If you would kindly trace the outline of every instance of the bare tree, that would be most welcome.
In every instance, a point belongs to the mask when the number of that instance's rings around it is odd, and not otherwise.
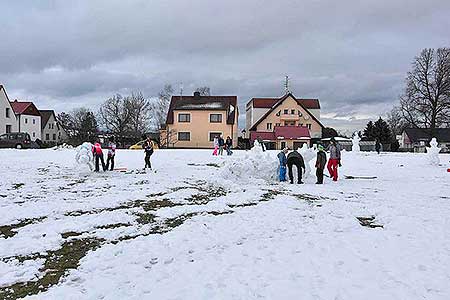
[[[131,96],[127,97],[128,101],[125,103],[130,106],[128,108],[131,114],[130,126],[132,131],[135,136],[141,136],[146,133],[149,129],[151,120],[151,104],[149,100],[144,98],[141,92],[134,92]]]
[[[427,128],[433,130],[446,123],[450,117],[450,48],[441,48],[437,49],[424,49],[415,59],[412,65],[412,71],[408,72],[406,80],[406,87],[405,92],[401,97],[400,106],[403,117],[409,126]]]
[[[62,126],[68,135],[69,142],[73,144],[79,144],[83,142],[88,141],[92,142],[96,139],[98,130],[97,121],[93,112],[88,109],[84,108],[78,108],[68,113],[61,112],[63,113],[58,114],[57,119],[58,123]]]
[[[158,95],[158,98],[153,101],[151,109],[152,109],[153,118],[156,126],[160,130],[165,123],[168,111],[170,104],[171,98],[174,92],[173,88],[170,84],[166,84],[163,89]]]
[[[160,147],[163,148],[167,148],[172,147],[178,142],[177,135],[177,131],[170,129],[169,131],[165,131],[164,134],[161,134],[160,139]]]
[[[124,98],[119,93],[104,102],[101,106],[99,110],[99,116],[101,125],[116,136],[117,139],[121,140],[123,136],[131,131],[132,115],[130,101],[128,97]]]
[[[204,87],[198,87],[195,91],[200,93],[201,96],[210,96],[210,88],[206,86],[202,86]]]
[[[402,113],[401,108],[397,106],[394,106],[391,111],[387,114],[387,122],[391,130],[394,135],[398,135],[402,133],[403,131],[407,126],[407,124],[404,119]]]

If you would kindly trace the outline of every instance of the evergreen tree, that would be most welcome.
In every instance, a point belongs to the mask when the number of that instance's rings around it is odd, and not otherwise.
[[[363,136],[368,140],[375,140],[376,138],[374,130],[374,125],[372,121],[369,121],[367,124],[365,129],[364,130]]]
[[[366,127],[364,130],[364,136],[367,140],[371,140],[373,141],[378,139],[382,144],[390,144],[392,141],[392,134],[388,124],[381,117],[374,123],[371,121],[368,122]]]

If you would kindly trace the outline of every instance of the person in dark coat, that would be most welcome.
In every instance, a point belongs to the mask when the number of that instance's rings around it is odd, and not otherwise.
[[[225,143],[227,154],[228,155],[232,155],[233,151],[232,153],[232,140],[229,135],[226,139]]]
[[[293,165],[295,165],[297,169],[298,177],[298,184],[303,184],[302,179],[302,175],[305,168],[304,160],[301,154],[295,150],[294,150],[288,154],[287,159],[288,172],[289,176],[290,182],[292,185],[294,178],[292,169]]]
[[[225,142],[222,136],[223,135],[221,135],[218,140],[219,150],[218,154],[221,155],[223,155],[223,149],[225,145]]]
[[[378,154],[380,154],[381,148],[381,144],[378,138],[377,140],[376,138],[375,149],[376,150]]]
[[[150,158],[154,151],[153,148],[153,143],[150,138],[149,136],[145,142],[144,141],[143,147],[145,154],[145,165],[144,169],[148,167],[148,168],[152,169],[151,164]]]
[[[279,181],[282,182],[286,181],[286,168],[287,160],[286,155],[289,149],[285,148],[277,155],[279,161],[279,165],[277,170],[278,178],[279,176]]]
[[[323,184],[324,170],[327,161],[327,157],[326,154],[322,145],[318,145],[318,149],[316,163],[315,165],[316,169],[316,174],[317,180],[316,184]]]

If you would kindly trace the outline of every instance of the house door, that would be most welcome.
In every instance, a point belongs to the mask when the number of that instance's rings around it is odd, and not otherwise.
[[[284,149],[286,146],[286,142],[282,141],[284,142],[281,142],[281,149]]]
[[[264,144],[267,150],[275,150],[276,148],[276,143],[274,142],[264,142]]]
[[[304,143],[302,142],[294,142],[293,145],[293,149],[297,150],[297,149],[302,147]]]

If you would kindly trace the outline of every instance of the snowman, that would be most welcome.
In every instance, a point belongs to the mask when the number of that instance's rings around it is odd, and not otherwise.
[[[304,143],[301,148],[298,149],[298,151],[302,156],[304,160],[305,166],[305,172],[304,177],[307,178],[311,173],[310,161],[315,158],[316,154],[316,153],[314,150],[314,149],[307,147],[309,146],[305,143]]]
[[[94,170],[94,164],[93,151],[92,153],[93,146],[92,144],[88,142],[84,142],[84,143],[76,148],[76,153],[75,160],[77,164],[82,165],[87,164],[92,172],[93,168]]]

